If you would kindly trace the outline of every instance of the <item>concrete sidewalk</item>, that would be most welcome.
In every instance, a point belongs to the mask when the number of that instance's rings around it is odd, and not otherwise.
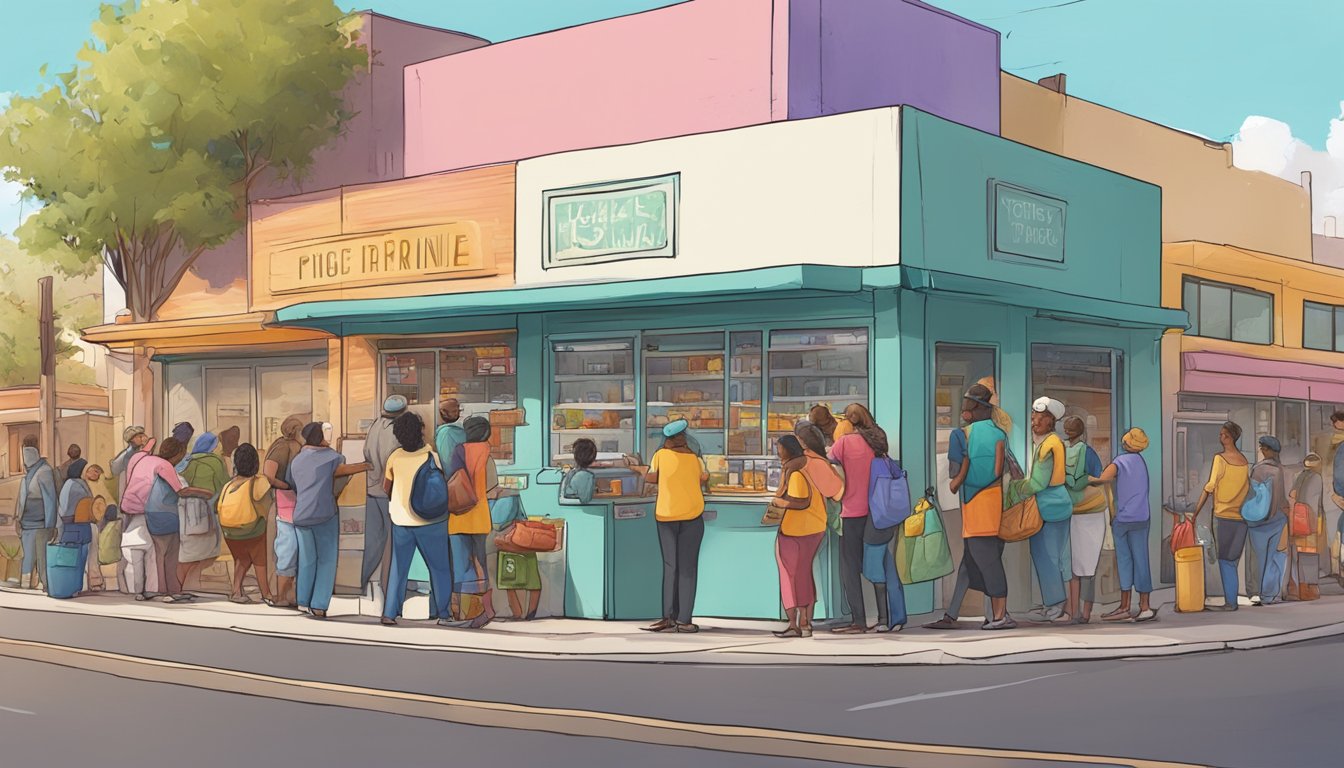
[[[336,598],[327,621],[260,605],[235,605],[222,598],[203,597],[186,604],[138,602],[116,593],[59,601],[38,593],[0,588],[0,607],[22,610],[86,614],[156,623],[166,623],[312,641],[540,658],[675,663],[772,665],[874,665],[995,664],[1176,655],[1213,651],[1254,649],[1344,634],[1344,597],[1334,595],[1309,603],[1294,603],[1265,607],[1244,607],[1236,613],[1176,614],[1170,603],[1170,590],[1154,593],[1154,604],[1162,604],[1158,621],[1141,624],[1093,624],[1081,626],[1028,626],[1005,632],[980,632],[978,620],[965,622],[963,631],[921,630],[914,619],[905,631],[895,634],[833,635],[819,629],[813,638],[781,640],[769,635],[783,623],[698,619],[700,634],[652,634],[639,631],[640,623],[545,619],[529,623],[496,622],[482,631],[446,629],[429,622],[403,621],[396,627],[382,627],[375,618],[360,615],[356,598]]]

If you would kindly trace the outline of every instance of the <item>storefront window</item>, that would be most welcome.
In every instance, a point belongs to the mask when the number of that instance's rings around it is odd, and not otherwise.
[[[797,421],[806,417],[811,407],[818,404],[825,405],[838,414],[851,403],[868,406],[868,330],[858,328],[839,330],[792,331],[773,331],[770,335],[768,379],[770,383],[768,411],[767,453],[773,453],[775,440],[781,435],[791,433]]]
[[[651,449],[662,441],[661,429],[671,420],[686,419],[689,423],[688,434],[702,455],[723,455],[725,451],[724,393],[725,379],[724,333],[720,332],[709,333],[643,336],[647,441]]]
[[[556,401],[553,406],[552,437],[552,461],[557,465],[571,459],[573,442],[584,436],[596,442],[599,453],[610,459],[635,452],[635,379],[633,345],[631,339],[589,342],[557,343],[553,346]]]
[[[1274,429],[1275,435],[1280,441],[1282,449],[1281,460],[1285,466],[1300,466],[1305,458],[1306,452],[1306,404],[1301,401],[1277,401],[1276,423]]]
[[[763,352],[763,333],[758,331],[745,332],[734,332],[730,334],[731,357],[729,387],[729,411],[728,454],[738,456],[755,456],[763,454],[762,424],[761,418],[764,359]]]
[[[1309,407],[1309,438],[1311,450],[1321,456],[1328,464],[1333,459],[1336,431],[1331,420],[1334,413],[1344,411],[1344,404],[1318,403],[1312,402]]]
[[[949,489],[950,474],[948,453],[952,432],[961,427],[960,409],[966,392],[976,384],[982,384],[995,394],[990,403],[998,405],[997,365],[995,348],[944,344],[938,344],[935,349],[934,384],[933,388],[935,431],[935,460],[940,503],[946,509],[960,508],[960,501]]]
[[[864,329],[770,332],[768,349],[761,330],[647,333],[641,336],[642,415],[645,459],[662,445],[662,426],[681,417],[690,422],[689,432],[705,460],[711,493],[761,494],[771,490],[780,473],[773,441],[786,433],[818,403],[839,412],[850,403],[868,404],[868,332]],[[574,439],[590,437],[606,459],[637,451],[635,383],[634,341],[588,340],[553,344],[555,402],[552,408],[552,463],[559,466],[570,462]],[[768,404],[763,401],[768,379],[771,393]]]
[[[1097,452],[1104,464],[1114,457],[1116,423],[1121,415],[1115,411],[1118,399],[1117,384],[1120,380],[1118,355],[1111,349],[1034,344],[1032,348],[1032,398],[1047,396],[1064,402],[1067,416],[1078,416],[1084,421],[1087,443]]]
[[[397,393],[407,398],[409,408],[424,420],[427,440],[442,422],[439,410],[442,401],[451,398],[458,400],[463,420],[472,416],[487,417],[492,425],[490,441],[492,454],[498,462],[513,462],[515,448],[514,429],[523,421],[517,407],[516,355],[511,335],[494,334],[483,337],[462,337],[395,339],[383,342],[383,399]],[[412,344],[418,348],[394,349],[399,346]]]

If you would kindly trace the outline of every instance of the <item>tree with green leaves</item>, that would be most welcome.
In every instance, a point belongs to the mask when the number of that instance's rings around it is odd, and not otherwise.
[[[368,53],[357,41],[360,17],[346,15],[330,0],[129,0],[117,5],[103,5],[90,42],[78,54],[76,67],[34,97],[15,97],[0,120],[0,163],[6,179],[23,185],[25,197],[41,205],[16,231],[21,243],[66,275],[89,275],[101,262],[124,288],[134,321],[153,320],[185,273],[213,247],[223,244],[244,227],[249,192],[264,174],[301,178],[317,149],[339,136],[350,117],[343,95],[349,81],[368,66]]]
[[[46,262],[22,250],[16,241],[0,236],[0,387],[29,386],[38,384],[40,371],[40,348],[34,341],[39,331],[40,292],[38,280],[50,271]],[[94,370],[82,357],[84,352],[76,343],[80,330],[100,321],[102,313],[101,292],[101,272],[96,270],[92,273],[54,281],[53,296],[57,314],[57,376],[60,381],[81,384],[94,384]]]

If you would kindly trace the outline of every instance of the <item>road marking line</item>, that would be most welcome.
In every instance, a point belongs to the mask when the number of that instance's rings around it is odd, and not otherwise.
[[[1,706],[0,707],[0,711],[3,711],[17,714],[26,715],[35,715],[35,712],[19,709]]]
[[[969,768],[1005,760],[1031,760],[1057,764],[1125,766],[1136,768],[1196,768],[1190,764],[1125,758],[895,742],[757,727],[697,723],[603,712],[473,700],[280,677],[34,641],[0,638],[0,655],[134,680],[286,701],[352,709],[463,724],[705,750],[867,766],[911,766],[913,760],[929,768]]]
[[[977,693],[1021,685],[1050,678],[1074,674],[1070,671],[1031,678],[1030,679],[990,686],[933,693],[922,693],[900,698],[880,701],[849,708],[846,712],[854,712],[882,708],[912,702]]]

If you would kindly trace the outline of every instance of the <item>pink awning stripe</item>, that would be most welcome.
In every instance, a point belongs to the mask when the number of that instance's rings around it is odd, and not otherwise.
[[[1344,368],[1209,352],[1188,352],[1183,355],[1183,390],[1187,391],[1240,396],[1281,398],[1337,402],[1344,402]]]

